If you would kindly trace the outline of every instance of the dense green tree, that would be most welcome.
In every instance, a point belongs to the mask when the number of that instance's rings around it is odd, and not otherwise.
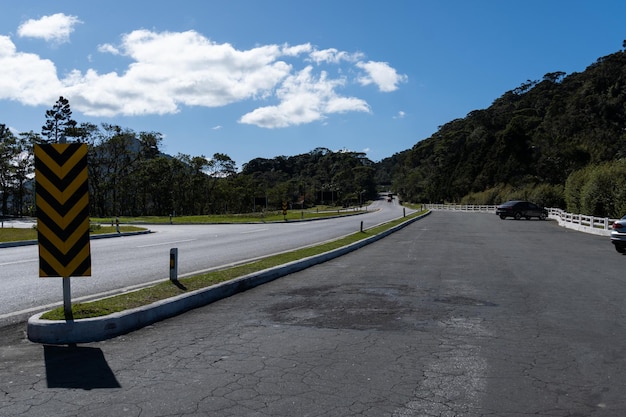
[[[14,162],[19,152],[19,148],[17,145],[17,139],[9,129],[4,124],[0,124],[0,186],[1,200],[0,215],[7,215],[9,212],[9,200],[13,194],[15,170]]]
[[[164,156],[160,156],[146,161],[145,160],[143,168],[140,172],[140,182],[143,187],[143,199],[145,203],[143,209],[140,214],[145,215],[165,215],[174,214],[173,187],[174,187],[172,169],[172,158],[168,158]]]
[[[32,132],[21,133],[17,137],[4,125],[0,125],[0,192],[1,196],[0,215],[14,215],[21,216],[32,212],[33,208],[32,175],[34,171],[34,164],[33,145],[42,141],[40,136]]]
[[[568,177],[565,187],[565,198],[567,206],[567,210],[573,213],[590,214],[600,217],[620,218],[626,211],[626,160],[622,159],[594,165],[589,165],[582,169],[574,172]]]
[[[18,134],[16,145],[16,156],[14,160],[15,186],[15,194],[14,198],[16,215],[21,216],[26,214],[33,215],[35,208],[33,184],[32,180],[35,168],[34,153],[34,145],[44,142],[41,136],[31,131]]]

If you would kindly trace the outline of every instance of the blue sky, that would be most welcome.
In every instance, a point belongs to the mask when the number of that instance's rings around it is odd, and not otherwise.
[[[48,111],[60,96],[68,97],[76,122],[109,123],[137,131],[161,132],[165,153],[212,156],[215,152],[229,155],[239,167],[253,158],[297,155],[319,147],[364,152],[375,162],[407,149],[436,132],[439,126],[474,110],[488,107],[497,97],[529,80],[540,80],[548,72],[581,72],[600,57],[621,50],[626,34],[626,1],[529,0],[518,2],[499,0],[319,0],[312,2],[276,0],[181,1],[63,1],[1,0],[0,29],[0,121],[16,133],[28,131],[40,132]]]

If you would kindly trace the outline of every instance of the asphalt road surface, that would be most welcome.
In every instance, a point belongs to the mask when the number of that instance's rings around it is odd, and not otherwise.
[[[5,327],[0,336],[0,416],[130,416],[134,417],[197,416],[508,416],[626,416],[626,278],[623,273],[626,257],[616,253],[606,238],[560,228],[552,221],[499,220],[495,215],[436,212],[376,243],[342,257],[123,336],[103,342],[77,346],[41,346],[25,341],[23,327]]]
[[[153,225],[147,226],[157,233],[114,239],[91,240],[92,277],[72,277],[71,282],[72,301],[76,302],[107,295],[169,278],[169,254],[171,248],[177,248],[179,256],[178,272],[180,276],[235,263],[325,241],[359,231],[361,222],[367,228],[402,216],[413,211],[402,208],[395,198],[392,204],[382,200],[374,202],[365,214],[340,218],[300,222],[255,224],[213,225]],[[23,320],[33,314],[63,304],[62,278],[38,278],[38,247],[33,246],[0,249],[0,324]]]

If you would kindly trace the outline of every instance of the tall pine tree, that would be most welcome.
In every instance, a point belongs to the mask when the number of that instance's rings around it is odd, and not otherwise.
[[[64,142],[66,138],[75,136],[77,122],[71,119],[72,113],[69,102],[69,101],[61,95],[51,110],[46,110],[46,124],[42,128],[42,135],[48,138],[47,143],[55,143]]]

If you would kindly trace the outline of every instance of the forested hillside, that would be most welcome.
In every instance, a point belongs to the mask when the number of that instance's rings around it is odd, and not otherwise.
[[[497,98],[489,108],[470,112],[465,118],[450,121],[429,138],[419,142],[412,148],[380,162],[378,177],[392,182],[394,190],[411,202],[450,202],[492,204],[515,198],[529,198],[543,205],[566,208],[570,211],[603,216],[621,217],[626,210],[626,53],[621,51],[599,59],[583,72],[566,75],[562,72],[547,73],[542,80],[529,81]]]

